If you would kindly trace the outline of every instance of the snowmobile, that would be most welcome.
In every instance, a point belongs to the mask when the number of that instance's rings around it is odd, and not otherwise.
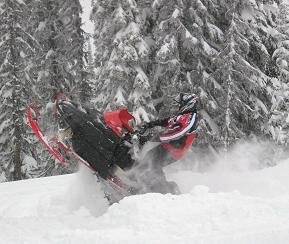
[[[163,132],[156,137],[151,134],[144,135],[144,131],[135,130],[135,118],[124,108],[114,111],[101,113],[95,110],[92,112],[79,107],[68,99],[60,99],[55,102],[55,112],[59,125],[58,133],[49,138],[45,134],[41,128],[40,123],[41,118],[39,109],[34,106],[30,106],[27,111],[27,118],[28,124],[37,138],[55,159],[64,165],[68,165],[71,158],[75,159],[89,168],[95,173],[102,186],[106,196],[111,203],[116,202],[127,196],[142,193],[137,177],[131,175],[127,173],[132,171],[136,166],[139,167],[140,152],[144,149],[148,142],[155,141],[155,145],[158,145],[168,152],[176,161],[185,155],[197,138],[197,134],[193,131],[189,135],[185,137],[185,147],[174,146],[169,142],[173,139],[183,140],[182,131],[186,133],[191,126],[193,118],[189,114],[180,115],[169,120]],[[176,127],[176,118],[178,122]],[[139,140],[145,138],[145,140]]]

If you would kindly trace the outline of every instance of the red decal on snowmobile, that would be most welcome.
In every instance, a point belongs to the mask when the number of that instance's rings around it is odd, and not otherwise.
[[[65,155],[74,157],[77,160],[89,168],[94,171],[94,170],[88,163],[88,162],[83,159],[77,154],[73,151],[71,147],[68,146],[62,142],[57,139],[59,138],[55,138],[55,139],[57,142],[58,147],[60,150],[61,151],[65,153]]]
[[[53,144],[51,145],[50,143],[44,135],[41,130],[38,123],[38,118],[39,112],[34,109],[31,107],[30,106],[27,110],[27,116],[28,124],[36,136],[43,145],[44,145],[51,155],[52,155],[62,164],[66,165],[67,163],[64,156],[57,150],[57,145]]]

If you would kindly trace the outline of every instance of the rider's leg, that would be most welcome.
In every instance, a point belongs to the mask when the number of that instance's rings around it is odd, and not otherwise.
[[[168,155],[166,150],[160,145],[150,151],[149,151],[145,158],[141,161],[141,171],[139,172],[139,176],[140,181],[144,184],[145,188],[144,192],[158,192],[163,194],[168,193],[179,194],[180,192],[178,186],[173,182],[168,182],[165,175],[163,171],[163,166],[171,163],[175,161]]]

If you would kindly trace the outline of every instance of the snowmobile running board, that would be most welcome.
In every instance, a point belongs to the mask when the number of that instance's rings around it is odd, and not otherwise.
[[[43,133],[39,125],[39,112],[31,106],[27,110],[26,114],[28,126],[30,127],[37,138],[41,143],[48,151],[59,163],[65,167],[67,167],[69,164],[68,158],[72,157],[90,169],[100,178],[104,181],[108,183],[110,187],[123,197],[131,195],[134,193],[135,189],[126,184],[116,175],[111,176],[106,179],[102,179],[94,168],[92,168],[88,162],[82,158],[76,153],[75,153],[73,149],[58,139],[57,135],[49,140],[48,140]]]

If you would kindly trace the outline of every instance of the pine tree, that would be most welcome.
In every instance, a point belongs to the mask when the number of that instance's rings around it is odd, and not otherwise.
[[[175,1],[154,1],[152,6],[154,13],[156,24],[154,31],[154,38],[156,42],[155,67],[153,80],[155,88],[155,92],[154,97],[163,97],[163,105],[161,113],[171,113],[170,109],[176,109],[172,107],[172,99],[180,92],[191,92],[191,86],[190,81],[186,76],[187,71],[186,62],[192,54],[198,40],[193,36],[185,25],[184,20],[184,16],[185,6],[182,0],[175,3]]]
[[[78,0],[70,1],[67,0],[57,1],[52,0],[50,1],[43,0],[36,3],[35,11],[37,15],[35,35],[42,47],[42,51],[38,56],[37,62],[39,66],[36,68],[39,93],[47,103],[56,93],[63,92],[69,96],[78,98],[81,92],[80,91],[82,86],[86,87],[86,76],[83,58],[84,58],[84,36],[81,27],[81,18],[80,20],[81,7]]]
[[[278,15],[278,22],[277,20],[278,27],[274,36],[277,41],[277,49],[273,52],[272,58],[276,63],[278,67],[279,71],[279,75],[278,79],[272,79],[272,86],[270,92],[272,99],[271,115],[269,122],[269,131],[273,138],[275,140],[279,143],[284,145],[288,145],[289,139],[288,133],[289,131],[289,109],[288,111],[289,102],[288,98],[289,94],[289,85],[288,81],[289,77],[289,68],[288,64],[289,60],[289,35],[287,31],[289,23],[289,4],[285,1],[280,4],[280,11]]]
[[[260,135],[263,133],[263,129],[264,124],[267,120],[268,112],[268,98],[266,95],[266,77],[262,72],[247,61],[246,58],[250,49],[248,39],[243,34],[247,27],[246,25],[242,25],[243,23],[236,14],[236,8],[232,6],[232,17],[231,24],[226,35],[225,47],[221,52],[216,60],[216,66],[217,68],[214,74],[215,79],[221,84],[223,92],[219,93],[218,102],[220,109],[225,109],[225,114],[220,113],[220,117],[216,121],[222,129],[222,137],[226,148],[239,138],[247,137],[251,134]]]
[[[149,120],[154,112],[154,108],[151,102],[150,91],[150,84],[147,72],[147,61],[150,50],[148,45],[143,37],[142,20],[135,1],[130,1],[124,0],[116,2],[114,1],[104,0],[95,3],[93,14],[93,20],[95,24],[95,45],[96,49],[95,58],[97,71],[96,88],[96,92],[97,98],[96,102],[99,109],[104,110],[113,110],[120,106],[125,106],[134,111],[139,122],[142,120]]]
[[[69,97],[76,101],[80,100],[84,103],[88,101],[90,96],[89,91],[90,87],[87,84],[87,72],[85,71],[84,34],[81,28],[81,18],[80,20],[81,7],[78,0],[72,1],[61,0],[63,1],[42,1],[32,2],[31,15],[33,25],[32,30],[36,39],[41,44],[41,49],[35,56],[33,63],[32,75],[36,81],[37,100],[42,106],[42,123],[41,125],[45,133],[57,133],[57,121],[53,114],[53,109],[51,109],[51,102],[56,94],[63,92]],[[75,166],[65,169],[57,164],[38,142],[36,153],[39,157],[37,170],[32,171],[33,176],[44,176],[70,172],[75,170]]]
[[[37,41],[26,31],[28,22],[29,8],[21,1],[17,1],[5,0],[0,7],[1,28],[0,29],[0,51],[1,55],[0,60],[0,82],[1,86],[0,95],[1,104],[0,109],[1,113],[0,122],[0,132],[1,136],[0,143],[0,159],[3,164],[1,164],[1,181],[6,180],[18,180],[26,177],[23,169],[26,163],[31,163],[33,159],[33,145],[29,139],[30,137],[25,122],[24,115],[27,104],[33,96],[33,81],[30,76],[31,60],[34,54],[39,47]],[[26,161],[29,156],[30,162]]]
[[[58,13],[60,19],[63,25],[63,29],[61,38],[65,41],[65,59],[66,63],[62,64],[66,66],[63,70],[68,74],[64,76],[69,84],[71,96],[78,100],[78,98],[84,103],[89,102],[91,95],[91,88],[89,85],[88,77],[88,73],[85,66],[86,66],[85,61],[87,54],[85,50],[85,42],[88,40],[81,26],[82,25],[81,20],[80,14],[82,13],[82,8],[80,4],[79,0],[64,0]]]
[[[223,2],[216,3],[215,1],[209,1],[196,0],[192,1],[186,1],[185,14],[185,23],[189,30],[198,41],[191,53],[187,52],[185,66],[186,64],[187,76],[192,86],[191,90],[199,95],[200,112],[203,118],[202,125],[206,137],[201,137],[199,141],[208,145],[212,141],[212,137],[216,137],[220,136],[220,131],[214,121],[215,117],[219,116],[217,96],[222,88],[221,84],[213,76],[214,68],[214,60],[223,47],[224,39],[224,33],[227,28],[227,24],[224,23],[224,12],[227,6],[222,6]]]

